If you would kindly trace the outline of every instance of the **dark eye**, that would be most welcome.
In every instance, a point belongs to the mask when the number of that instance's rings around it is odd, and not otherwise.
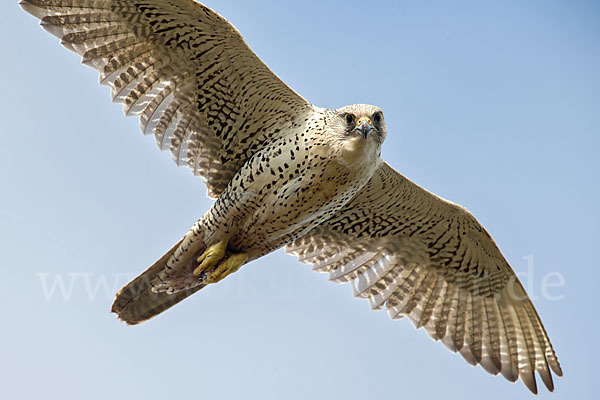
[[[381,112],[378,112],[373,115],[373,119],[375,123],[380,123],[383,118],[383,116]]]
[[[347,123],[348,124],[352,124],[354,122],[355,118],[353,114],[349,114],[349,113],[345,115],[345,120]]]

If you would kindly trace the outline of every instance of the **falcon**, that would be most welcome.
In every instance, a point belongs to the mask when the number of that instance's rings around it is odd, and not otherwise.
[[[465,208],[434,195],[405,178],[381,159],[380,153],[387,131],[382,109],[371,105],[351,105],[334,110],[314,106],[288,87],[249,48],[238,31],[223,16],[192,0],[21,0],[21,8],[41,20],[42,28],[61,39],[62,45],[82,56],[83,63],[98,70],[100,83],[111,88],[112,101],[123,103],[125,115],[139,115],[142,132],[153,135],[161,150],[168,149],[177,165],[185,165],[206,182],[209,196],[217,199],[203,217],[159,260],[117,293],[111,310],[129,325],[146,321],[208,285],[215,284],[248,263],[282,247],[336,282],[352,282],[355,296],[368,299],[373,309],[386,308],[392,319],[405,317],[470,363],[514,382],[520,378],[536,394],[536,372],[550,391],[554,390],[552,373],[563,376],[559,362],[537,312],[515,274],[488,233]]]

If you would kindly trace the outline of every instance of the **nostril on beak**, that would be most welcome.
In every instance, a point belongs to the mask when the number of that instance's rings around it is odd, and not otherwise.
[[[365,118],[360,120],[357,129],[365,139],[366,139],[373,129],[373,126],[369,123],[370,121],[369,120]]]

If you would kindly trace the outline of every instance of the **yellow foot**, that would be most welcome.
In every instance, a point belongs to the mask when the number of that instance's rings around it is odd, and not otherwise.
[[[221,241],[209,247],[202,255],[197,258],[197,262],[201,264],[193,270],[193,276],[198,276],[203,272],[219,263],[222,260],[226,253],[227,243],[226,241]]]
[[[244,253],[239,253],[237,254],[233,254],[220,263],[215,270],[211,272],[206,275],[206,284],[214,283],[218,282],[230,274],[237,271],[248,259],[248,255]]]

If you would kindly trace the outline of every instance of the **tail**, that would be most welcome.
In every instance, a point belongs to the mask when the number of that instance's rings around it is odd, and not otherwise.
[[[121,289],[116,295],[111,311],[117,314],[120,319],[130,325],[135,325],[145,321],[163,312],[201,289],[204,285],[197,286],[191,289],[180,291],[172,294],[164,293],[154,293],[151,289],[151,281],[164,269],[165,265],[184,239],[182,239],[144,272]]]

